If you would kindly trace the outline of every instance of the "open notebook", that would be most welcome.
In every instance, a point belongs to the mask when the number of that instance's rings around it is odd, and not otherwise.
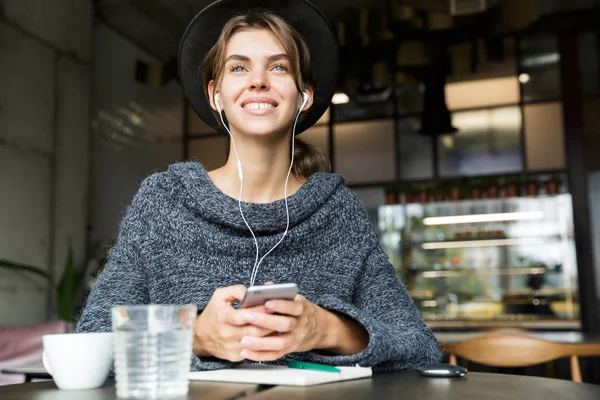
[[[272,385],[307,386],[316,385],[326,383],[372,377],[372,372],[371,368],[359,367],[338,367],[342,372],[328,372],[290,368],[286,366],[252,364],[250,365],[243,365],[233,369],[227,369],[208,371],[197,371],[189,373],[189,380],[211,381],[245,383]]]

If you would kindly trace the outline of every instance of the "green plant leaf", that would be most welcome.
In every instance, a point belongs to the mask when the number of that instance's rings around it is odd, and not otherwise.
[[[49,274],[44,270],[38,267],[28,265],[14,262],[2,259],[0,259],[0,267],[14,271],[23,272],[23,271],[35,274],[44,278],[50,282],[51,278]]]
[[[72,321],[74,317],[80,296],[84,285],[84,281],[87,269],[87,258],[80,267],[74,263],[73,249],[71,241],[69,240],[67,255],[64,271],[57,289],[57,311],[60,318],[66,321]]]

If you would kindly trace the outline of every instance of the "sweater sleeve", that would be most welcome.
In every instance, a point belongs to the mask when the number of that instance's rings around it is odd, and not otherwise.
[[[76,322],[75,332],[112,332],[111,313],[111,306],[118,305],[148,304],[149,300],[147,281],[143,265],[143,249],[147,240],[147,233],[150,225],[149,216],[149,209],[152,205],[152,186],[149,177],[142,184],[121,222],[116,244],[109,250],[107,262],[103,270],[99,275]]]
[[[358,280],[352,303],[341,300],[334,294],[326,294],[314,302],[324,308],[342,313],[362,324],[369,334],[369,345],[361,352],[351,355],[333,355],[327,352],[315,350],[306,354],[312,361],[336,365],[358,365],[373,367],[375,371],[414,369],[422,365],[440,362],[441,354],[438,343],[432,332],[422,320],[413,302],[404,286],[397,277],[394,270],[381,246],[377,243],[366,257],[364,268]]]
[[[156,214],[154,209],[160,202],[160,189],[156,176],[151,176],[144,181],[127,210],[126,214],[121,223],[116,245],[109,251],[107,263],[98,278],[76,322],[75,332],[79,333],[90,332],[112,332],[111,306],[122,305],[148,304],[150,300],[146,271],[144,267],[144,253],[152,250],[153,246],[150,238]],[[192,354],[191,359],[191,370],[205,370],[226,368],[230,366],[230,362],[214,358],[199,358]]]

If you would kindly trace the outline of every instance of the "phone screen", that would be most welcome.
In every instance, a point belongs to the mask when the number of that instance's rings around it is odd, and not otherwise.
[[[253,286],[247,289],[245,296],[240,304],[239,308],[248,308],[264,304],[267,301],[271,299],[282,299],[293,300],[298,293],[298,286],[294,283],[289,283],[287,284],[277,284],[271,285]]]

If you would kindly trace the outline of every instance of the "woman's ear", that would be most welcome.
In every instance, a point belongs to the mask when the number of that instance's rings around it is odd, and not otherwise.
[[[208,85],[208,89],[209,103],[211,107],[214,111],[219,112],[219,111],[215,102],[215,94],[217,94],[216,89],[216,85],[214,80],[211,80]]]
[[[310,108],[313,104],[314,94],[314,90],[310,87],[305,87],[302,93],[300,101],[300,105],[301,107],[304,103],[304,107],[302,108],[302,112],[304,112],[310,109]]]

